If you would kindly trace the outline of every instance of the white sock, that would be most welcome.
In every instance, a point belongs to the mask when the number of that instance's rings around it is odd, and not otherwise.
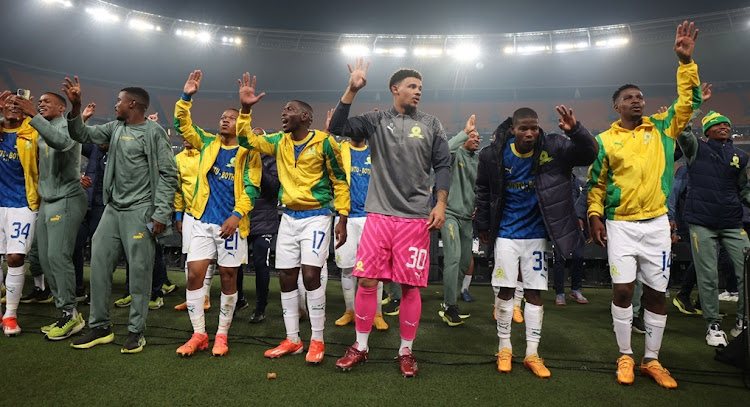
[[[188,269],[187,262],[186,262],[184,270],[185,270],[185,278],[186,284],[187,286],[188,277],[189,279],[189,274]]]
[[[34,276],[34,285],[40,289],[44,291],[46,288],[45,284],[45,280],[44,275],[40,275],[38,276]]]
[[[186,290],[186,295],[187,309],[194,332],[195,333],[206,334],[204,311],[204,292],[203,288],[195,290]]]
[[[281,292],[281,300],[282,312],[287,338],[293,342],[298,343],[300,342],[299,329],[299,305],[298,290],[287,292]]]
[[[523,283],[519,281],[517,281],[514,296],[514,306],[519,307],[522,305],[523,297],[524,299],[524,294]]]
[[[382,304],[383,290],[384,290],[382,281],[381,280],[378,284],[377,289],[377,306],[376,315],[378,314],[382,315]]]
[[[352,275],[353,268],[346,268],[342,269],[341,280],[342,290],[345,303],[346,310],[354,310],[354,305],[356,290],[355,292],[356,284],[356,277]]]
[[[399,355],[403,355],[406,354],[405,349],[407,349],[408,353],[412,353],[413,340],[407,340],[403,338],[401,338],[401,342],[399,350]]]
[[[467,290],[468,290],[469,287],[472,279],[472,275],[465,275],[463,279],[462,286],[462,290],[460,291]]]
[[[496,297],[495,300],[495,306],[497,318],[497,329],[499,341],[499,345],[498,349],[507,348],[512,349],[510,338],[511,330],[511,323],[513,315],[513,300],[502,300]]]
[[[323,342],[323,336],[325,320],[325,304],[326,300],[325,293],[325,288],[322,286],[312,291],[308,291],[307,298],[307,304],[309,311],[309,315],[312,332],[311,339],[316,341]]]
[[[299,315],[307,315],[308,311],[306,307],[306,303],[307,291],[305,287],[304,288],[303,278],[301,270],[298,273],[297,285],[298,287],[297,294],[298,292],[298,299]]]
[[[24,282],[25,266],[19,267],[9,267],[5,281],[6,291],[6,310],[3,318],[15,317],[22,293]]]
[[[211,293],[210,293],[213,280],[213,276],[215,271],[215,266],[214,264],[210,264],[208,265],[206,273],[203,287],[205,291],[204,295],[210,299]]]
[[[368,346],[369,332],[361,333],[363,332],[356,332],[356,342],[355,347],[356,345],[357,350],[361,351],[368,350]]]
[[[217,331],[217,334],[227,334],[232,322],[234,312],[236,303],[238,298],[238,293],[236,292],[233,294],[228,294],[222,293],[220,299],[220,304],[219,323]]]
[[[320,279],[321,283],[321,288],[322,286],[325,292],[325,290],[327,286],[328,276],[329,271],[328,270],[328,264],[326,260],[321,270],[321,275]]]
[[[611,312],[613,320],[614,329],[619,349],[622,354],[632,355],[633,353],[631,345],[631,336],[632,332],[631,330],[633,315],[632,305],[626,308],[617,307],[613,302],[611,305]]]
[[[661,315],[653,313],[648,310],[644,310],[644,317],[643,321],[646,329],[645,342],[645,349],[644,358],[651,359],[658,359],[658,357],[665,328],[667,319],[667,315]]]
[[[539,306],[529,303],[527,303],[524,308],[524,318],[526,329],[526,338],[527,344],[526,353],[526,357],[534,354],[538,354],[538,347],[541,337],[543,314],[543,306]]]

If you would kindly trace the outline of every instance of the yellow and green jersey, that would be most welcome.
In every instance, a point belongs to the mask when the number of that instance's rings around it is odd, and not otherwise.
[[[190,213],[191,204],[195,190],[196,183],[199,166],[200,154],[199,150],[194,149],[186,149],[179,153],[175,156],[178,172],[178,189],[175,195],[174,205],[177,216],[177,220],[181,220],[183,212]]]
[[[589,170],[588,216],[605,216],[610,220],[625,220],[630,221],[651,219],[666,213],[667,209],[666,204],[673,182],[675,140],[691,119],[694,110],[698,109],[702,102],[701,87],[696,63],[692,62],[688,64],[681,63],[677,71],[677,82],[678,98],[665,113],[660,113],[643,118],[642,123],[633,130],[623,128],[620,121],[613,123],[610,129],[596,136],[599,147],[599,154]]]
[[[319,130],[312,130],[304,140],[296,142],[291,137],[291,133],[280,132],[263,136],[258,136],[252,133],[251,114],[240,114],[237,122],[237,136],[239,144],[243,147],[276,157],[280,184],[279,199],[291,211],[308,211],[329,208],[332,201],[334,210],[340,214],[348,216],[350,209],[349,187],[339,146],[333,137]]]
[[[192,102],[179,99],[175,107],[175,127],[178,133],[193,146],[200,151],[200,157],[195,188],[190,208],[190,214],[197,219],[201,219],[209,201],[210,189],[208,179],[208,173],[212,170],[222,148],[221,137],[207,132],[192,123],[190,112]],[[261,162],[259,154],[239,146],[233,163],[234,205],[232,212],[241,218],[239,226],[240,234],[244,239],[249,233],[249,214],[254,206],[254,201],[259,195],[261,175]]]

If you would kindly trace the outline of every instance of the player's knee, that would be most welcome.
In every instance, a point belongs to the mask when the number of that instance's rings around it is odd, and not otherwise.
[[[370,288],[375,287],[378,285],[379,281],[380,280],[368,278],[359,278],[358,281],[358,285],[361,287]]]
[[[7,263],[9,267],[20,267],[24,266],[25,255],[23,254],[7,254],[6,257]]]
[[[534,305],[541,306],[542,304],[541,292],[538,290],[525,289],[524,292],[524,296],[527,302]]]
[[[497,297],[498,298],[505,301],[509,300],[513,298],[515,292],[515,288],[504,287],[500,287],[498,292]]]

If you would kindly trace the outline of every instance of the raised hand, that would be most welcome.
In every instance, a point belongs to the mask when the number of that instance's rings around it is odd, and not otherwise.
[[[668,107],[666,106],[661,106],[657,111],[658,114],[662,114],[667,112],[668,111]]]
[[[76,76],[74,76],[74,80],[72,82],[70,78],[66,77],[63,86],[62,90],[66,95],[70,101],[72,105],[80,107],[81,103],[81,90],[79,78]]]
[[[686,20],[681,24],[677,26],[674,49],[676,54],[682,63],[690,63],[692,60],[692,55],[694,50],[695,42],[697,38],[699,30],[694,28],[694,23]]]
[[[147,116],[148,120],[155,122],[158,122],[158,112],[156,112],[152,114]]]
[[[19,96],[13,96],[9,99],[9,103],[12,103],[19,107],[24,114],[29,117],[33,117],[38,113],[33,100],[33,96],[29,99]]]
[[[199,89],[202,78],[202,72],[199,70],[194,70],[189,76],[185,84],[183,89],[183,93],[191,96],[196,93]]]
[[[6,90],[1,93],[0,94],[0,109],[4,109],[4,108],[6,104],[13,94],[13,93],[8,90]]]
[[[558,125],[560,129],[567,132],[572,130],[576,126],[577,122],[573,114],[572,109],[568,109],[563,105],[558,106],[554,106],[556,110],[560,116]]]
[[[350,73],[349,85],[348,89],[353,92],[356,92],[366,86],[367,80],[366,73],[370,64],[369,60],[365,65],[364,61],[364,57],[359,57],[355,59],[355,65],[353,69],[350,63],[346,63]]]
[[[326,123],[324,131],[325,133],[329,133],[329,125],[335,109],[331,109],[327,111],[326,119]]]
[[[93,103],[89,103],[83,111],[82,114],[82,118],[85,123],[90,117],[94,115],[96,107],[96,104],[92,102]]]
[[[464,131],[468,136],[471,132],[476,130],[475,123],[476,116],[475,115],[471,115],[467,121],[463,131]]]
[[[710,99],[712,95],[712,91],[711,90],[712,84],[703,83],[701,86],[702,94],[702,102],[704,103]]]
[[[264,92],[258,95],[255,94],[256,82],[256,76],[252,76],[252,82],[250,79],[250,75],[247,71],[240,80],[238,78],[240,102],[242,106],[243,113],[249,113],[251,107],[261,99],[266,93]]]

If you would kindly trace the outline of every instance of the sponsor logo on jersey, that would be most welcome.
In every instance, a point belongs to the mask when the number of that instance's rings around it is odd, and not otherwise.
[[[61,218],[61,214],[60,216],[59,214],[55,216],[50,218],[49,221],[54,222],[59,221]]]

